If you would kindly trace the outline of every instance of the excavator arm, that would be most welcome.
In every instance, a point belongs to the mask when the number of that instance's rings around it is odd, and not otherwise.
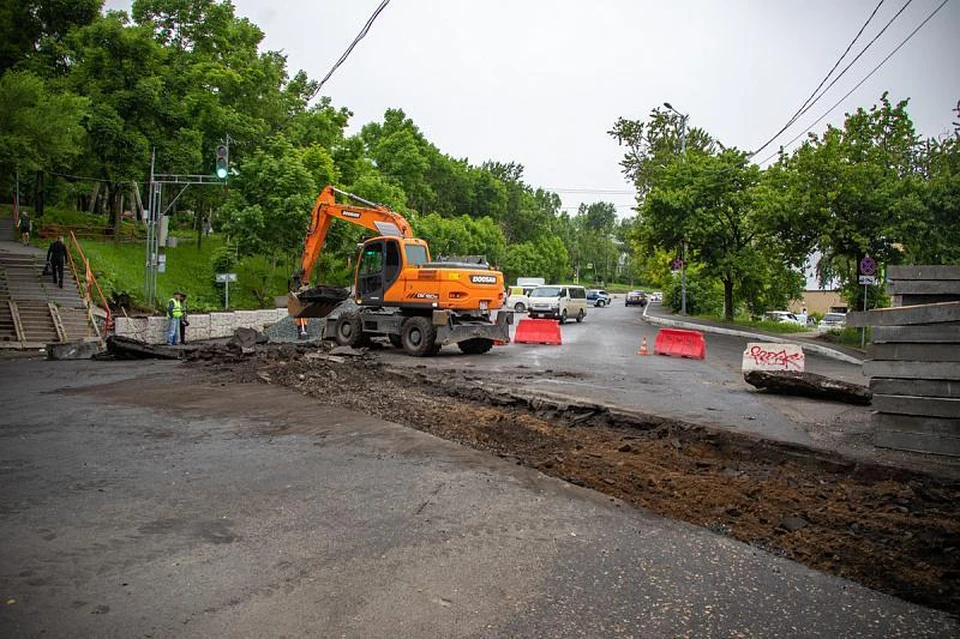
[[[311,225],[306,236],[298,270],[294,275],[291,282],[291,290],[296,291],[303,288],[309,288],[309,281],[323,246],[332,221],[338,219],[367,228],[385,236],[414,237],[409,223],[403,216],[384,207],[328,185],[322,191],[317,199],[311,215]],[[339,204],[335,201],[338,193],[363,205]]]

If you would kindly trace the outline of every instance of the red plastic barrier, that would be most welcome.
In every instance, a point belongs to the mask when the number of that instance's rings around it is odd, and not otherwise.
[[[660,355],[697,359],[705,359],[706,349],[703,333],[698,331],[678,329],[665,329],[659,330],[655,340],[654,353]]]
[[[531,343],[555,345],[562,345],[561,337],[559,325],[557,321],[546,319],[535,319],[523,318],[517,323],[513,341],[516,343]]]

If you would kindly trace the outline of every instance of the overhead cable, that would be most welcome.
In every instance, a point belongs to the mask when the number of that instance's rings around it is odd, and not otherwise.
[[[820,122],[861,86],[895,54],[923,27],[946,5],[949,0],[943,0],[940,4],[909,34],[859,82],[839,100],[835,103],[816,120],[796,136],[780,148],[789,146],[798,140]],[[763,164],[778,155],[782,151],[778,151],[758,163]]]
[[[914,0],[907,0],[901,8],[857,55],[833,79],[821,93],[820,89],[846,56],[875,15],[883,3],[881,0],[840,57],[815,90],[780,130],[758,148],[752,152],[748,159],[752,159],[772,143],[802,116],[811,109],[864,54],[905,10]]]
[[[307,100],[308,102],[316,97],[324,84],[345,61],[362,38],[366,36],[373,23],[379,15],[385,8],[389,4],[390,0],[382,0],[380,4],[369,18],[361,30],[342,55],[320,82]]]

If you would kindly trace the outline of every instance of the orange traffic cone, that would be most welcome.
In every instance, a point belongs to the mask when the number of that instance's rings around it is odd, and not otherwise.
[[[643,336],[640,348],[637,352],[637,355],[641,355],[644,356],[649,355],[647,340],[646,336]]]

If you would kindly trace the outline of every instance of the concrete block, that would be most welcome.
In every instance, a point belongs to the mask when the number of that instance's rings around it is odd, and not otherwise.
[[[928,344],[912,344],[894,343],[872,344],[867,348],[867,356],[873,360],[911,361],[934,362],[960,362],[960,340],[958,343]]]
[[[757,371],[788,371],[803,372],[805,368],[805,356],[801,347],[795,344],[775,343],[762,343],[748,342],[742,356],[742,372]]]
[[[897,361],[871,360],[864,363],[863,374],[868,377],[876,377],[910,379],[949,380],[960,380],[960,363],[952,362],[923,362],[917,361],[911,362]]]
[[[933,324],[945,322],[960,322],[960,301],[934,304],[885,308],[868,311],[851,312],[846,315],[847,326],[853,327],[876,326],[900,326],[920,324]]]
[[[886,270],[888,280],[960,280],[960,266],[942,265],[889,265]]]
[[[875,444],[880,447],[917,452],[955,456],[960,456],[960,420],[943,418],[917,417],[876,413],[872,420],[876,428]]]
[[[201,314],[199,315],[190,315],[189,318],[190,325],[187,329],[186,335],[188,340],[203,340],[210,339],[210,314]]]
[[[926,304],[933,304],[960,301],[960,295],[932,295],[910,294],[900,294],[892,296],[892,306],[896,307],[921,305]]]
[[[869,383],[870,388],[875,394],[902,395],[960,399],[960,381],[948,380],[919,380],[888,378],[872,378]]]
[[[878,343],[896,342],[901,343],[960,343],[960,322],[938,324],[902,326],[875,327],[871,334],[871,342]]]
[[[891,414],[960,419],[960,399],[878,394],[874,393],[872,404],[873,408],[878,412]]]
[[[894,295],[939,296],[960,296],[960,280],[890,280],[887,285],[887,293]]]
[[[143,338],[140,340],[150,344],[163,344],[166,340],[166,333],[168,325],[168,321],[166,317],[162,316],[148,316]]]
[[[235,312],[235,328],[241,327],[257,329],[257,319],[258,311],[243,310]]]
[[[228,337],[232,335],[235,324],[234,314],[230,312],[216,312],[210,314],[210,338],[215,338]]]

